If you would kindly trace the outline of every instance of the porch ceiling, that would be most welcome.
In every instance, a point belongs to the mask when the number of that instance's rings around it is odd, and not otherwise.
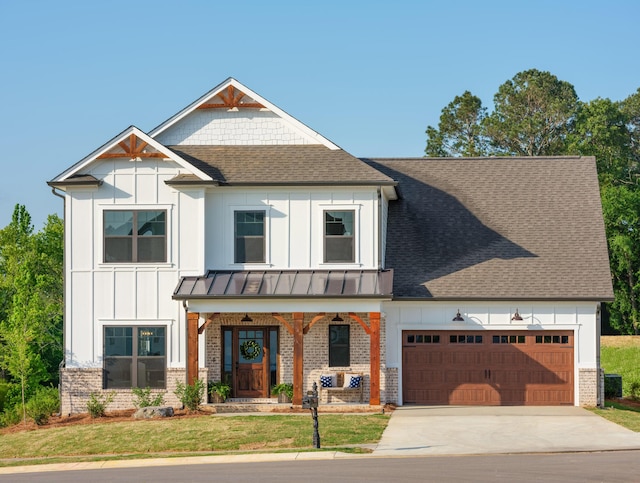
[[[220,271],[210,270],[203,276],[190,276],[182,277],[173,294],[173,299],[180,300],[198,299],[279,298],[365,298],[388,299],[392,298],[393,270],[300,270],[278,271]]]

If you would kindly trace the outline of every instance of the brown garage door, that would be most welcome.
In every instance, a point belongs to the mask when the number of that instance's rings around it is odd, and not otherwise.
[[[541,331],[536,333],[523,331],[403,331],[403,403],[478,405],[570,405],[574,403],[573,331]]]

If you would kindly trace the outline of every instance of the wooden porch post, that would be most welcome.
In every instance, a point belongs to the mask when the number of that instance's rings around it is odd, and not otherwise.
[[[186,337],[187,341],[186,368],[186,383],[189,385],[193,385],[198,377],[198,368],[199,364],[198,357],[198,333],[199,313],[193,312],[187,312]]]
[[[292,403],[294,406],[302,404],[303,390],[303,374],[304,370],[303,355],[303,331],[304,313],[294,312],[293,315],[293,336],[294,340],[293,351],[293,383],[294,391]]]
[[[370,404],[372,406],[376,406],[380,405],[380,312],[369,312],[370,330]]]

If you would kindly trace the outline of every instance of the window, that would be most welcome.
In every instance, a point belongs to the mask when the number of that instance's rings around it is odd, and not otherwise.
[[[166,346],[165,327],[104,327],[104,389],[137,387],[142,388],[165,388],[166,374]]]
[[[166,261],[166,211],[143,211],[109,210],[104,212],[104,261],[110,263],[140,262],[145,263]]]
[[[235,211],[235,254],[234,259],[235,263],[265,263],[265,232],[264,227],[265,215],[265,211]]]
[[[350,325],[329,325],[329,367],[340,366],[350,366]]]
[[[355,262],[354,223],[355,211],[324,211],[324,263],[334,263]]]
[[[467,334],[465,335],[450,335],[450,343],[453,344],[455,343],[460,344],[483,344],[483,335],[477,335]]]

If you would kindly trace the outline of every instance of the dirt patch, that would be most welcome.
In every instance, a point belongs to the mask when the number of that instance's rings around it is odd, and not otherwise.
[[[0,434],[7,434],[28,431],[35,431],[48,428],[62,427],[78,425],[141,421],[133,418],[134,409],[127,410],[109,411],[104,417],[96,418],[91,418],[88,413],[73,414],[69,416],[51,416],[47,424],[37,426],[32,420],[28,420],[26,424],[21,423],[5,428],[0,428]],[[216,413],[214,411],[205,409],[195,412],[190,412],[186,410],[174,409],[174,416],[171,418],[190,418],[208,416]],[[294,408],[293,407],[272,410],[271,414],[309,414],[309,409]],[[349,413],[354,411],[345,405],[342,412],[334,410],[324,413],[321,408],[319,414],[339,414],[340,412]],[[384,412],[388,414],[395,410],[395,405],[387,403],[384,407]],[[379,412],[379,410],[372,409],[368,411],[359,410],[359,412],[368,413]],[[239,411],[236,415],[243,415]]]
[[[27,420],[26,424],[22,422],[18,424],[5,428],[0,428],[0,434],[6,434],[27,431],[32,431],[50,428],[92,424],[98,424],[120,422],[125,422],[141,421],[133,419],[134,408],[129,410],[109,411],[105,416],[98,418],[93,418],[87,413],[73,414],[69,416],[51,416],[46,424],[38,426],[31,420]],[[206,416],[212,413],[207,411],[190,412],[183,410],[174,410],[174,414],[173,418],[189,418]]]
[[[634,336],[601,336],[601,345],[607,347],[640,347],[640,336]]]
[[[612,402],[620,404],[640,411],[640,401],[631,399],[632,398],[615,398],[613,399],[607,399],[607,402]]]

